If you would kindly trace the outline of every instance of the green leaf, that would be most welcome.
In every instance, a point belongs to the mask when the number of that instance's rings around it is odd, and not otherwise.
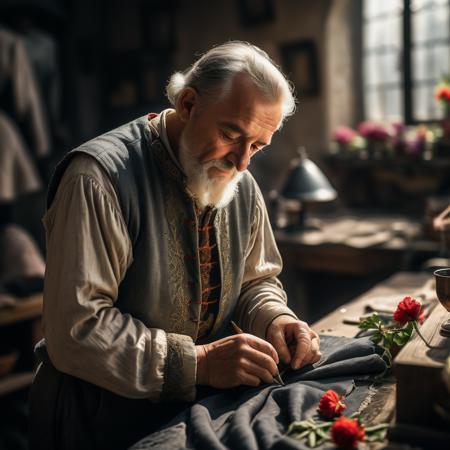
[[[367,442],[383,441],[386,437],[387,431],[389,427],[389,425],[390,424],[384,423],[373,426],[365,428],[365,433],[366,437],[365,438]]]
[[[390,332],[386,331],[384,334],[384,340],[383,345],[386,349],[391,350],[394,344],[394,336],[392,332]]]
[[[323,440],[325,439],[329,439],[329,433],[328,433],[322,428],[317,428],[316,432],[319,437]]]
[[[380,442],[385,440],[387,432],[387,430],[379,430],[379,431],[369,434],[366,433],[365,440],[368,442]]]
[[[306,420],[302,421],[296,421],[291,423],[288,428],[287,433],[288,435],[295,432],[300,432],[306,429],[307,430],[311,429],[311,428],[315,425],[310,422]]]
[[[334,421],[329,421],[327,422],[321,422],[316,425],[316,429],[328,429],[332,426]]]
[[[365,428],[366,433],[372,433],[381,430],[386,430],[389,428],[389,424],[387,423],[380,423],[380,424],[369,426]]]
[[[378,344],[382,341],[383,337],[383,335],[378,331],[372,335],[370,339],[376,344]]]
[[[378,329],[379,328],[380,320],[379,316],[375,313],[369,317],[363,320],[359,323],[358,327],[364,330],[374,329]]]
[[[410,337],[406,334],[402,332],[398,332],[400,333],[395,333],[393,339],[395,344],[399,346],[404,346],[408,341]]]
[[[327,438],[319,437],[317,440],[316,446],[320,446],[321,444],[327,440],[329,439]]]
[[[287,435],[295,439],[300,440],[308,435],[311,431],[309,429],[299,433],[295,433],[289,434]]]
[[[311,431],[308,435],[308,443],[309,447],[314,448],[316,445],[317,444],[316,433],[315,431]]]

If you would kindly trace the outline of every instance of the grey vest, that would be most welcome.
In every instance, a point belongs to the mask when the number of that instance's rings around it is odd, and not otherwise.
[[[127,313],[140,320],[149,328],[160,328],[168,332],[188,335],[195,341],[197,336],[200,311],[201,289],[196,212],[193,200],[186,192],[186,180],[157,136],[153,136],[148,125],[148,118],[144,116],[96,138],[69,152],[57,167],[51,181],[48,193],[47,208],[51,205],[62,176],[72,157],[79,153],[86,153],[98,161],[109,176],[118,197],[122,214],[131,240],[134,259],[120,285],[116,305],[123,313]],[[214,224],[220,260],[221,288],[219,311],[209,339],[213,340],[223,335],[229,323],[240,294],[245,260],[250,240],[252,219],[255,213],[256,197],[256,184],[250,173],[246,172],[239,183],[238,190],[233,200],[224,208],[217,210]]]

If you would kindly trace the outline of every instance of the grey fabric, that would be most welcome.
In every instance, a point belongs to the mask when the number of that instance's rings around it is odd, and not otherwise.
[[[263,449],[302,449],[307,447],[300,442],[284,435],[290,422],[310,418],[317,418],[317,405],[324,392],[331,388],[341,394],[347,393],[348,415],[356,411],[368,394],[371,376],[380,373],[387,368],[380,354],[381,349],[377,347],[367,338],[353,339],[323,336],[321,345],[324,357],[314,366],[309,366],[297,371],[288,371],[283,376],[286,386],[282,387],[273,385],[260,388],[242,388],[221,392],[217,391],[206,396],[174,418],[165,428],[148,436],[131,447],[132,450],[161,449],[199,449],[222,450],[227,448],[244,450]]]

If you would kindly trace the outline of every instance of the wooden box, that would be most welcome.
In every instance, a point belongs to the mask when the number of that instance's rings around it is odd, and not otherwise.
[[[431,345],[439,348],[428,348],[415,332],[412,340],[403,348],[394,361],[394,370],[397,381],[396,420],[399,427],[413,428],[417,431],[419,429],[429,429],[439,433],[450,434],[450,424],[437,413],[436,404],[444,402],[450,403],[450,394],[444,384],[442,375],[445,361],[450,355],[450,338],[442,337],[439,332],[441,323],[449,318],[449,313],[438,303],[424,324],[420,329],[422,334]]]

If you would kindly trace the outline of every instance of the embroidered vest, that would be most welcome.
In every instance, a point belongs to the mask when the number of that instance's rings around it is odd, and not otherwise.
[[[198,219],[193,199],[187,194],[185,176],[174,163],[160,139],[152,136],[146,115],[85,143],[68,153],[57,167],[50,183],[47,200],[47,208],[51,205],[62,176],[72,157],[79,153],[85,153],[95,158],[107,173],[117,194],[122,214],[132,243],[133,261],[120,285],[116,306],[124,313],[128,313],[140,320],[149,328],[160,328],[168,332],[188,335],[196,341],[202,308],[202,277],[199,247]],[[216,210],[213,224],[220,267],[220,298],[214,324],[207,341],[217,339],[225,334],[241,289],[245,260],[250,240],[252,219],[255,213],[256,197],[256,184],[249,172],[245,172],[239,183],[236,195],[226,207]]]

